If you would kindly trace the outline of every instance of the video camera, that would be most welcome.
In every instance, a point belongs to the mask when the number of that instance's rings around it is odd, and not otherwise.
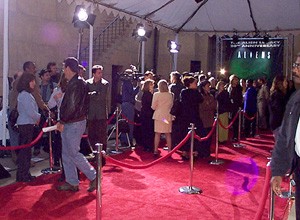
[[[123,73],[120,74],[120,79],[123,80],[142,81],[144,74],[140,73],[138,73],[138,71],[136,67],[137,66],[131,65],[130,64],[130,69],[126,69]]]

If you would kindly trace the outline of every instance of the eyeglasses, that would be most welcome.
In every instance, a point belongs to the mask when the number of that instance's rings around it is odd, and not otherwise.
[[[293,63],[293,68],[297,68],[300,67],[300,63]]]

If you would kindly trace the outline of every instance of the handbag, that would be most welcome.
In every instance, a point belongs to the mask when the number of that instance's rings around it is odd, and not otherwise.
[[[175,100],[177,101],[174,101],[173,105],[170,111],[170,114],[176,116],[180,115],[181,113],[181,107],[182,109],[181,105],[181,101],[179,100]]]
[[[17,123],[17,121],[19,114],[17,110],[18,109],[13,109],[10,113],[8,117],[8,120],[11,125],[12,129],[16,131],[18,131],[18,127],[16,123]]]

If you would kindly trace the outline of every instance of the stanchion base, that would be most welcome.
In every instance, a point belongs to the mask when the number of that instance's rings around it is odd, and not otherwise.
[[[41,170],[41,173],[46,174],[52,174],[57,173],[61,171],[61,169],[53,168],[49,168],[51,167]]]
[[[119,150],[113,150],[109,152],[112,154],[122,154],[124,152],[122,150],[118,149]]]
[[[201,194],[203,192],[200,188],[188,186],[184,186],[179,188],[179,192],[187,194]]]
[[[225,161],[221,160],[216,159],[216,160],[210,162],[211,165],[220,165],[224,163],[224,162]]]
[[[295,198],[295,193],[293,192],[285,191],[287,192],[282,192],[282,195],[281,193],[280,198],[290,199],[294,200]]]
[[[233,147],[238,148],[242,148],[246,147],[246,146],[240,143],[235,143],[234,142]]]

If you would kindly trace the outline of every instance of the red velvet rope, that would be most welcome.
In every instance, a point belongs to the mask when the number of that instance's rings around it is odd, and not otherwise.
[[[121,114],[124,119],[130,124],[137,126],[141,126],[141,124],[139,123],[134,122],[130,120],[123,114]]]
[[[270,168],[270,161],[267,165],[266,172],[265,181],[262,194],[260,201],[259,208],[258,206],[258,211],[256,213],[254,220],[261,220],[264,210],[267,198],[268,198],[268,196],[270,188],[271,171]]]
[[[189,132],[183,140],[172,150],[166,155],[150,163],[142,165],[133,165],[122,162],[115,159],[111,157],[106,155],[106,160],[116,165],[120,165],[119,166],[128,168],[133,169],[143,169],[148,168],[168,158],[169,157],[180,148],[187,142],[191,135],[191,132]]]
[[[212,126],[212,127],[211,131],[207,134],[207,136],[202,138],[196,134],[195,137],[197,140],[201,142],[204,141],[208,140],[212,135],[216,126],[216,124],[217,120],[215,120]]]
[[[256,117],[256,115],[250,118],[247,114],[247,113],[243,111],[244,116],[249,120],[251,120],[251,121],[255,119]]]
[[[30,147],[34,145],[39,141],[43,134],[43,131],[40,131],[40,132],[36,138],[30,143],[22,145],[16,146],[0,146],[0,150],[16,150],[25,148]],[[47,123],[46,121],[43,126],[44,128],[47,124]]]
[[[228,129],[232,126],[236,119],[237,119],[239,112],[237,112],[235,116],[232,120],[231,122],[227,127],[222,124],[220,120],[219,118],[218,120],[219,124],[222,128],[227,130]]]
[[[110,123],[115,116],[117,114],[113,113],[115,114],[112,114],[110,118],[107,120],[107,125],[110,124]]]

